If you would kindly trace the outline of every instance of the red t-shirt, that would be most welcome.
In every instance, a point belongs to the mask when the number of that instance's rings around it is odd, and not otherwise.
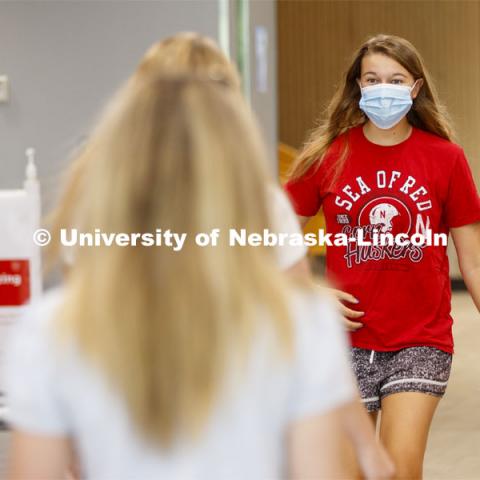
[[[319,168],[312,167],[300,180],[287,182],[286,188],[297,214],[304,216],[314,216],[323,205],[328,233],[349,233],[353,227],[361,227],[366,232],[374,224],[395,235],[399,233],[424,233],[427,227],[434,233],[448,233],[449,228],[462,226],[480,221],[480,199],[463,150],[457,145],[430,133],[414,128],[409,138],[395,146],[380,146],[367,140],[360,125],[351,129],[333,143]],[[383,351],[396,350],[413,346],[432,346],[448,352],[453,352],[450,284],[448,259],[445,246],[404,247],[392,246],[363,246],[353,243],[346,246],[327,246],[327,278],[338,288],[355,296],[361,303],[347,306],[366,313],[358,320],[365,325],[351,334],[352,346]],[[338,156],[343,144],[342,140],[348,141],[349,153],[337,181],[332,185],[332,163]]]

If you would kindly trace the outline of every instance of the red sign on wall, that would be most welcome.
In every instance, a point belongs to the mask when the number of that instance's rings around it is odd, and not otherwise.
[[[12,259],[14,260],[0,260],[0,307],[13,306],[20,306],[29,302],[30,298],[30,273],[29,260]]]

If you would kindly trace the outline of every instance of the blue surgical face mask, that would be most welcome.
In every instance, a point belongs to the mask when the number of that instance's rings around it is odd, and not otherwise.
[[[382,83],[361,88],[361,98],[359,103],[359,107],[376,126],[381,129],[387,129],[391,128],[399,122],[409,111],[413,103],[411,92],[415,85],[409,86]]]

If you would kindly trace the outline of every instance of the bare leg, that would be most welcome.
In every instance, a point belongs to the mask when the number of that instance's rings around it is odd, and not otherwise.
[[[390,455],[396,467],[396,479],[418,480],[423,476],[423,463],[429,431],[432,419],[440,398],[419,392],[403,392],[386,396],[382,401],[382,412],[380,426],[380,439]]]
[[[377,427],[378,415],[379,412],[377,411],[373,412],[369,412],[369,415],[371,419],[373,424],[374,424],[375,428]]]
[[[356,480],[360,480],[364,478],[361,472],[357,456],[351,441],[346,437],[344,439],[344,443],[342,447],[342,454],[345,461],[346,466],[348,473],[348,479]],[[369,412],[369,416],[373,423],[376,427],[377,422],[378,412]]]

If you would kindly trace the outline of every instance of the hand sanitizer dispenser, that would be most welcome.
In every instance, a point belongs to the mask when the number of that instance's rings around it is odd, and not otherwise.
[[[35,162],[35,150],[29,147],[26,151],[27,161],[26,176],[23,189],[13,190],[0,190],[0,373],[3,366],[2,357],[10,326],[33,300],[40,295],[42,282],[41,271],[41,258],[40,249],[33,241],[33,234],[40,226],[40,193]],[[3,382],[0,374],[0,393],[3,389]],[[0,420],[1,416],[1,396],[0,398]]]
[[[29,147],[26,152],[27,157],[26,178],[24,184],[24,189],[14,190],[0,190],[0,322],[13,320],[30,301],[41,293],[40,254],[39,248],[33,243],[33,234],[40,224],[40,195],[35,163],[35,151]]]

